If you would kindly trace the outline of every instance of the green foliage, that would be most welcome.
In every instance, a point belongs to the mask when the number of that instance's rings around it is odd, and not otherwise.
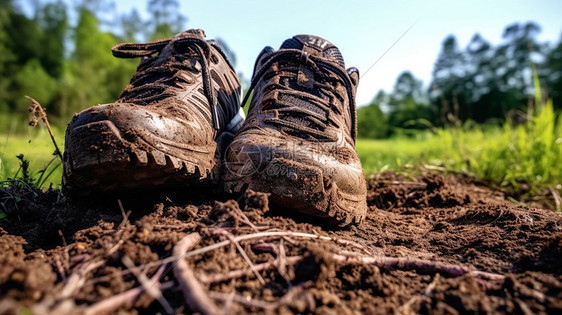
[[[400,133],[400,130],[404,131],[404,129],[413,129],[416,131],[420,129],[425,129],[431,126],[429,122],[433,116],[431,110],[428,106],[417,103],[413,98],[407,98],[401,102],[400,106],[395,109],[394,111],[389,114],[389,125],[394,127],[393,132],[395,134]]]
[[[32,95],[40,102],[46,104],[50,104],[57,92],[58,87],[57,80],[49,75],[42,66],[39,60],[31,58],[15,76],[15,81],[19,89],[19,94],[24,95]],[[24,113],[29,106],[29,101],[24,98],[17,101],[16,111]],[[33,78],[33,80],[29,80],[29,78]]]
[[[366,172],[378,171],[388,169],[399,169],[408,165],[420,165],[429,164],[470,174],[500,186],[510,188],[517,192],[535,194],[541,192],[546,188],[562,184],[562,170],[559,165],[562,158],[562,117],[554,112],[552,100],[540,102],[537,109],[529,114],[527,122],[515,125],[510,119],[501,126],[490,126],[467,123],[459,128],[438,128],[435,134],[425,133],[418,133],[415,139],[401,137],[375,141],[359,139],[357,143],[357,149]],[[541,99],[540,93],[537,93],[537,99]]]
[[[357,116],[358,136],[362,138],[369,138],[373,139],[386,138],[388,134],[388,124],[386,115],[382,112],[378,104],[374,103],[360,108],[359,107]]]
[[[60,188],[60,183],[62,176],[62,168],[58,159],[52,154],[54,149],[48,133],[46,129],[42,127],[37,127],[33,129],[28,129],[24,134],[0,134],[0,182],[8,179],[20,178],[22,174],[21,170],[18,172],[21,162],[17,156],[23,153],[25,160],[29,161],[28,173],[33,183],[40,187],[47,187],[51,185],[55,188]],[[63,131],[57,128],[53,129],[58,145],[64,143]]]
[[[67,12],[65,4],[61,0],[51,3],[46,3],[39,11],[39,15],[36,19],[41,33],[39,37],[41,50],[39,52],[39,58],[43,67],[48,74],[55,78],[59,78],[61,76],[65,61],[64,57],[65,53],[64,41],[68,31],[68,23]]]
[[[555,48],[551,50],[547,57],[547,66],[546,68],[550,70],[547,76],[546,80],[549,96],[553,98],[554,106],[556,109],[561,110],[562,108],[562,37],[561,40]]]
[[[434,135],[426,132],[419,132],[413,137],[395,136],[390,138],[374,140],[372,139],[359,138],[356,143],[356,148],[362,163],[363,168],[366,174],[388,170],[399,170],[405,167],[420,165],[431,162],[443,156],[443,152],[447,149],[440,143]]]
[[[464,51],[458,47],[455,36],[448,36],[443,43],[441,52],[434,66],[433,77],[429,91],[432,104],[438,114],[433,124],[442,125],[455,124],[459,121],[473,120],[480,123],[493,119],[504,119],[510,111],[525,109],[528,98],[533,94],[533,82],[527,74],[530,70],[531,56],[544,56],[548,51],[547,46],[538,42],[537,37],[541,27],[532,22],[522,24],[515,23],[506,27],[503,35],[504,41],[494,48],[477,33]],[[539,77],[546,75],[552,71],[547,64],[539,64]]]
[[[388,122],[389,136],[412,134],[420,130],[431,129],[435,126],[448,126],[457,127],[466,122],[472,121],[478,123],[499,123],[512,118],[516,124],[525,114],[529,100],[537,88],[528,73],[532,71],[530,62],[536,59],[536,76],[546,83],[548,94],[553,100],[554,109],[562,109],[562,41],[552,49],[547,44],[538,42],[537,36],[541,28],[533,22],[511,24],[506,27],[503,34],[503,41],[494,47],[479,34],[475,34],[465,49],[460,48],[454,35],[450,35],[443,41],[441,51],[434,65],[431,82],[427,91],[422,90],[422,83],[406,70],[397,77],[392,94],[379,93],[373,102],[379,105]],[[375,118],[360,116],[372,114],[365,110],[359,112],[358,121],[363,121],[363,126],[369,126],[367,122]],[[375,134],[369,135],[363,130],[361,137],[371,137]]]
[[[509,188],[519,193],[538,194],[547,188],[558,187],[562,181],[562,168],[558,165],[562,159],[562,115],[556,113],[551,99],[544,100],[538,75],[533,63],[531,64],[532,78],[535,94],[535,108],[530,109],[524,122],[515,122],[508,118],[502,126],[492,125],[478,125],[468,122],[456,127],[434,129],[435,133],[418,133],[415,139],[400,137],[379,141],[359,139],[357,143],[357,149],[366,172],[378,171],[388,169],[399,169],[408,165],[420,165],[429,164],[466,173],[488,181],[496,185]]]
[[[148,23],[152,30],[148,37],[152,40],[162,39],[170,37],[184,30],[183,26],[188,19],[178,11],[180,3],[176,0],[150,0],[148,4],[148,11],[151,13],[152,17],[149,23]]]
[[[122,29],[123,36],[123,40],[130,42],[138,41],[138,39],[141,30],[145,28],[146,24],[142,19],[139,13],[135,8],[131,12],[122,16],[119,21]]]
[[[25,0],[0,0],[0,82],[0,111],[2,118],[8,116],[19,119],[25,115],[27,104],[24,95],[32,96],[47,108],[52,122],[62,126],[69,120],[72,114],[93,105],[115,101],[136,70],[139,59],[126,60],[114,58],[111,54],[111,47],[125,40],[147,39],[168,37],[183,30],[186,18],[178,12],[179,2],[175,0],[150,0],[148,9],[153,16],[145,22],[136,11],[116,17],[116,21],[102,20],[99,16],[107,17],[113,8],[109,2],[102,0],[83,0],[72,6],[62,0],[50,1],[28,1],[32,14],[27,16],[20,8]],[[0,124],[0,131],[7,132],[12,124]],[[69,25],[68,15],[76,16],[75,25]],[[112,32],[101,31],[105,26],[111,26]],[[121,26],[121,30],[115,28],[115,24]],[[18,132],[22,132],[22,128],[18,125]]]
[[[119,41],[113,34],[100,31],[100,23],[93,13],[81,7],[77,26],[74,32],[74,41],[75,45],[74,52],[68,61],[61,84],[57,115],[64,117],[68,117],[73,113],[94,105],[113,101],[118,98],[119,94],[135,71],[138,60],[122,60],[114,58],[110,53],[111,47]]]
[[[9,7],[2,5],[0,7],[0,74],[4,79],[0,80],[0,111],[7,111],[8,107],[8,104],[5,97],[9,94],[9,89],[10,81],[5,79],[6,78],[7,70],[9,66],[15,58],[13,52],[9,49],[8,44],[8,34],[6,30],[7,26],[10,22],[9,17]]]

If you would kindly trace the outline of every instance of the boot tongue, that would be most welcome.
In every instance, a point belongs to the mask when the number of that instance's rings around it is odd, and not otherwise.
[[[285,40],[279,49],[296,49],[303,50],[311,54],[315,54],[330,59],[345,68],[344,60],[338,48],[328,41],[320,37],[312,35],[297,35],[292,38]]]
[[[171,39],[169,43],[162,51],[160,55],[163,56],[167,56],[173,53],[186,53],[190,48],[190,44],[185,44],[182,40],[190,38],[194,39],[198,39],[205,40],[205,34],[203,30],[199,29],[191,29],[182,32],[176,35]]]
[[[173,40],[177,40],[185,38],[205,38],[205,34],[203,30],[199,29],[191,29],[182,32],[173,37]]]

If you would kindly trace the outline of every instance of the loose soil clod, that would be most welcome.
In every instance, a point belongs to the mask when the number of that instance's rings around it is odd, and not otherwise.
[[[240,203],[204,193],[187,200],[172,196],[159,202],[135,202],[122,198],[122,210],[117,202],[107,205],[74,205],[58,199],[57,192],[8,191],[10,195],[18,193],[24,197],[0,223],[0,314],[16,314],[27,308],[34,313],[105,313],[135,310],[140,313],[166,312],[169,306],[176,312],[223,313],[397,313],[516,313],[562,313],[562,219],[559,214],[539,209],[519,207],[504,201],[501,194],[460,180],[429,174],[411,181],[392,174],[383,174],[371,183],[368,198],[370,209],[363,225],[342,229],[302,222],[300,217],[282,217],[283,209],[269,209],[267,195],[249,191]]]

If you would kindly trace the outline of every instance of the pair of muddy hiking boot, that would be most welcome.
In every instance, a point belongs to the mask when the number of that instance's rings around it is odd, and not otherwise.
[[[100,192],[131,191],[174,185],[192,186],[207,183],[222,184],[228,193],[240,193],[247,189],[270,193],[270,201],[285,208],[325,218],[330,222],[342,225],[361,222],[366,213],[366,183],[359,159],[355,150],[356,122],[355,93],[359,77],[356,68],[345,69],[340,51],[331,43],[319,37],[308,35],[299,35],[285,41],[278,51],[266,46],[257,58],[251,84],[244,101],[240,103],[240,83],[232,66],[216,41],[206,40],[202,30],[188,30],[170,39],[144,44],[119,44],[113,48],[114,56],[122,58],[141,58],[137,71],[116,102],[92,107],[74,116],[66,131],[64,162],[63,189],[67,195],[84,195]],[[253,94],[246,120],[241,107]]]

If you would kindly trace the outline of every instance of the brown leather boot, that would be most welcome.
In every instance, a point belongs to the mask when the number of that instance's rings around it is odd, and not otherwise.
[[[246,189],[271,193],[271,201],[284,207],[326,218],[330,221],[342,225],[361,222],[367,212],[366,197],[366,182],[360,161],[355,150],[356,122],[355,93],[359,77],[357,69],[351,68],[346,71],[340,51],[331,43],[319,37],[308,35],[299,35],[285,41],[279,50],[275,51],[270,47],[266,47],[257,59],[250,89],[246,97],[253,91],[253,96],[246,121],[235,137],[226,154],[224,181],[226,192],[240,192]]]
[[[92,192],[115,191],[149,188],[160,185],[175,184],[197,184],[217,178],[221,142],[226,142],[240,126],[243,118],[239,116],[240,84],[235,72],[216,42],[206,41],[202,30],[188,30],[170,39],[144,44],[119,44],[112,49],[114,56],[122,58],[141,58],[137,71],[116,102],[92,107],[74,116],[66,131],[64,159],[63,191],[72,195],[86,195]]]

